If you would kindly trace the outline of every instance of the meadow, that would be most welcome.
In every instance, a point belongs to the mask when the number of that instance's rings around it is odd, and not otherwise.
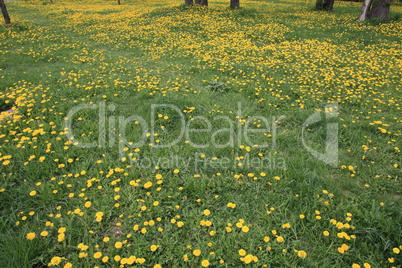
[[[122,0],[122,6],[113,1],[75,1],[55,0],[55,4],[39,1],[6,2],[13,25],[6,27],[0,26],[0,112],[0,137],[0,267],[300,267],[402,267],[402,187],[401,183],[402,111],[402,46],[401,3],[393,3],[389,21],[356,21],[362,3],[336,1],[333,13],[313,11],[315,1],[275,0],[241,0],[241,9],[229,10],[229,1],[209,0],[209,7],[187,7],[177,0]]]

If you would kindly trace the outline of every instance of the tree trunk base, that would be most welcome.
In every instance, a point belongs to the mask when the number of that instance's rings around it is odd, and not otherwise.
[[[231,0],[230,3],[230,8],[232,9],[239,8],[239,0]]]
[[[367,19],[368,18],[370,19],[375,18],[384,20],[388,17],[390,10],[390,6],[392,2],[392,0],[378,0],[374,1],[370,0],[364,0],[363,4],[361,8],[360,14],[358,18],[359,21],[363,21]]]
[[[197,4],[203,6],[208,6],[208,0],[195,0],[195,4]]]
[[[378,1],[375,6],[372,5],[368,14],[367,18],[374,18],[385,19],[387,18],[390,11],[390,5],[392,1],[393,0],[378,0]]]
[[[367,14],[370,7],[372,1],[370,0],[364,0],[361,10],[358,20],[360,21],[364,21],[367,18]]]
[[[317,0],[315,9],[318,10],[323,10],[332,12],[333,10],[334,0]]]
[[[4,0],[0,0],[0,6],[5,22],[6,25],[10,25],[11,24],[11,20],[8,13],[6,6],[4,2]]]

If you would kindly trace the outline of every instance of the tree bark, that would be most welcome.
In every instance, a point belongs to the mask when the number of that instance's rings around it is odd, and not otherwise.
[[[193,5],[194,4],[193,0],[185,0],[185,5]]]
[[[390,6],[392,2],[392,0],[377,0],[373,3],[372,1],[371,6],[369,13],[367,17],[370,18],[376,18],[385,19],[387,18],[390,11]]]
[[[121,5],[121,0],[117,0],[117,4],[120,5]]]
[[[230,8],[233,9],[240,7],[239,6],[239,0],[231,0],[230,3]]]
[[[317,0],[316,3],[316,10],[320,10],[333,11],[334,0]]]
[[[195,4],[201,5],[204,6],[208,6],[208,0],[195,0]]]
[[[0,6],[5,22],[6,26],[7,25],[11,24],[11,22],[6,6],[4,2],[4,0],[0,0]]]
[[[360,14],[358,20],[360,21],[364,21],[367,17],[368,11],[370,7],[372,0],[364,0],[364,1],[361,8]]]

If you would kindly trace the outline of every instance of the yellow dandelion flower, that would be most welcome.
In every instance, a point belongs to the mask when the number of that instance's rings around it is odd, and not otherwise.
[[[247,226],[243,226],[242,229],[243,232],[247,233],[249,231],[249,227]]]
[[[65,234],[64,233],[60,233],[58,236],[58,242],[60,242],[64,241],[65,237]]]
[[[210,264],[211,263],[207,260],[203,260],[201,263],[202,267],[208,267]]]
[[[94,215],[97,217],[103,217],[104,213],[102,212],[98,212]]]
[[[193,255],[198,257],[199,256],[201,255],[201,250],[197,249],[196,248],[193,252]]]
[[[102,257],[102,253],[101,252],[98,252],[94,253],[93,257],[96,259],[98,259]]]
[[[305,251],[301,250],[299,250],[297,255],[298,255],[299,258],[305,259],[307,257],[307,253]]]
[[[284,238],[280,236],[279,236],[276,238],[277,242],[281,243],[284,242]]]
[[[146,189],[147,189],[151,187],[152,187],[153,183],[152,185],[152,182],[147,182],[142,186]]]
[[[36,236],[36,234],[32,232],[31,232],[26,235],[26,239],[31,240],[33,240]]]
[[[247,255],[243,258],[242,259],[243,262],[247,264],[251,263],[253,260],[253,256],[250,254]]]
[[[245,256],[246,255],[246,251],[244,249],[240,249],[238,252],[239,255],[241,256]]]
[[[48,232],[46,231],[42,231],[40,234],[41,236],[46,237],[48,234]]]
[[[48,264],[48,266],[58,266],[61,262],[62,258],[60,257],[55,256],[55,257],[52,258]]]
[[[349,248],[349,246],[345,244],[343,244],[342,243],[341,248],[345,250],[343,251],[347,251]]]

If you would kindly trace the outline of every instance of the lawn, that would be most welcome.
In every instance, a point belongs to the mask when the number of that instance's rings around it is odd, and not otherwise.
[[[402,7],[400,3],[392,4],[389,22],[357,22],[361,3],[336,1],[333,13],[313,11],[314,1],[276,0],[241,0],[241,9],[229,10],[229,1],[210,0],[209,7],[185,7],[180,0],[124,0],[120,6],[114,1],[75,1],[55,0],[55,4],[39,1],[6,2],[13,25],[6,27],[0,26],[0,113],[0,182],[0,267],[220,267],[402,267],[402,153],[402,46]]]

